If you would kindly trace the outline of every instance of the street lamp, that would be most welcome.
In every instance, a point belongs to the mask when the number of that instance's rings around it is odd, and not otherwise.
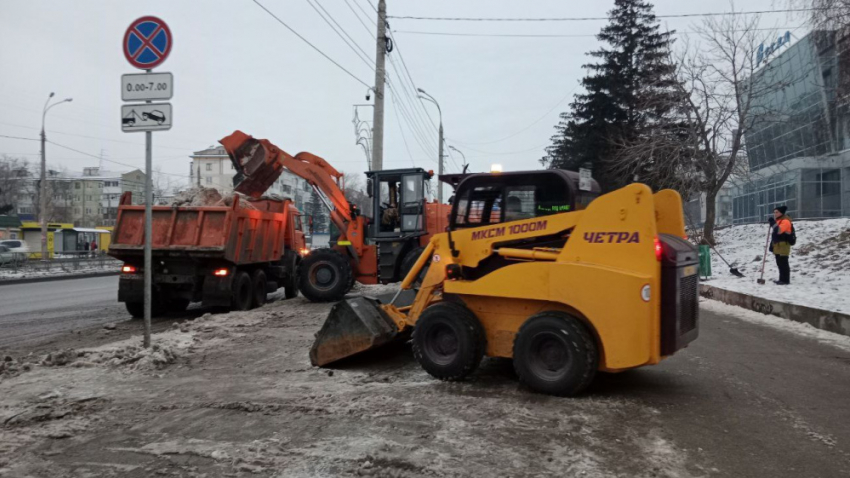
[[[46,114],[50,109],[59,104],[73,101],[70,97],[47,106],[54,95],[52,91],[48,97],[43,109],[41,135],[41,162],[40,199],[41,248],[41,259],[44,260],[48,259],[47,242],[47,217],[46,213],[47,207],[47,197],[46,156],[46,145],[45,122]]]
[[[464,153],[453,146],[449,146],[449,150],[450,149],[460,154],[463,158],[463,171],[461,172],[465,173],[468,166]]]
[[[437,106],[440,121],[439,124],[438,153],[438,174],[443,175],[444,166],[443,155],[443,126],[441,109],[437,101],[429,94],[420,88],[416,88],[418,92],[421,93],[418,97],[429,101],[433,103]],[[443,190],[442,184],[438,184],[438,202],[442,204]]]

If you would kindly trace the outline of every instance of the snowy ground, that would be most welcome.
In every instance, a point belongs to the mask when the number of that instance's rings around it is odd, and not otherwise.
[[[739,279],[729,273],[729,268],[715,251],[711,251],[713,276],[703,283],[725,289],[754,295],[768,299],[850,314],[850,219],[843,218],[818,221],[794,221],[798,240],[792,251],[790,262],[791,268],[791,286],[778,286],[772,282],[779,277],[774,256],[768,252],[764,276],[767,284],[760,285],[755,281],[759,278],[768,228],[767,224],[733,226],[716,232],[717,250],[731,264],[739,269],[747,277]]]

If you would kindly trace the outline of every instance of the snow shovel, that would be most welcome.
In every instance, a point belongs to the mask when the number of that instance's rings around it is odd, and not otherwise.
[[[770,241],[771,233],[771,227],[769,227],[768,230],[765,248],[763,256],[763,259],[761,267],[761,275],[759,279],[757,279],[757,283],[761,285],[765,285],[765,281],[763,278],[764,274],[764,270],[766,259],[766,254],[767,254]]]
[[[733,275],[741,278],[745,277],[738,269],[734,267],[727,261],[723,257],[716,249],[713,245],[709,244],[711,248],[721,259],[726,265],[730,267],[730,268],[729,272]]]

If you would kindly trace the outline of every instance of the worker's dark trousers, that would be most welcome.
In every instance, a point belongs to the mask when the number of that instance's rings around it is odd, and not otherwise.
[[[779,281],[781,282],[790,283],[790,273],[789,256],[775,255],[776,259],[776,263],[779,270]]]

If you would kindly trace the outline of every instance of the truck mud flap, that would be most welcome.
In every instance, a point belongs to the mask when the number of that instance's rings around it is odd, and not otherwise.
[[[311,363],[315,366],[323,366],[358,353],[378,347],[395,339],[398,334],[398,330],[395,324],[385,312],[381,309],[378,300],[366,297],[355,297],[339,302],[333,306],[328,317],[320,330],[316,335],[316,339],[310,351]]]

